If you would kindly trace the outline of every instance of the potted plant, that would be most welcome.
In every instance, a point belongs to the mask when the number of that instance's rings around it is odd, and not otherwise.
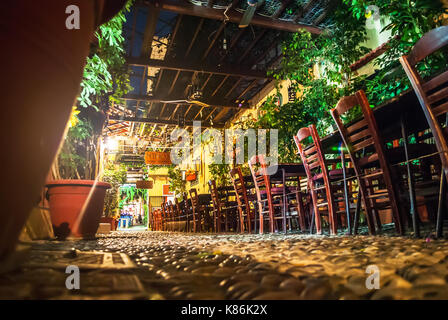
[[[49,201],[50,213],[55,234],[58,238],[63,239],[68,237],[79,238],[94,238],[103,210],[106,191],[112,186],[106,182],[96,180],[99,156],[99,152],[94,150],[98,133],[97,120],[101,123],[101,119],[96,118],[98,113],[94,111],[75,116],[80,113],[74,109],[70,126],[63,145],[53,165],[52,172],[54,180],[47,182],[47,197]]]
[[[102,158],[100,144],[103,128],[110,103],[121,103],[120,98],[130,90],[129,79],[129,72],[126,71],[124,41],[122,34],[123,25],[125,21],[125,12],[129,10],[131,2],[128,2],[124,9],[106,24],[100,26],[96,34],[97,41],[92,45],[85,69],[77,104],[72,113],[66,137],[52,168],[53,180],[47,183],[48,190],[47,195],[50,207],[50,213],[55,234],[58,238],[63,239],[68,237],[81,238],[94,238],[96,233],[103,211],[106,191],[112,187],[111,183],[99,181],[100,165]]]
[[[112,187],[106,191],[104,211],[104,215],[101,218],[101,222],[110,223],[111,227],[111,230],[116,230],[118,225],[119,211],[119,190],[120,186],[126,182],[126,168],[124,164],[116,165],[112,163],[108,163],[104,171],[102,180],[109,183]]]

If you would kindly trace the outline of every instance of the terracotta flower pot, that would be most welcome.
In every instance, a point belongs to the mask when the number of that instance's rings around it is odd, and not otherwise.
[[[112,186],[109,183],[99,182],[92,180],[58,180],[47,183],[51,218],[55,234],[59,239],[72,238],[79,238],[90,239],[94,238],[99,225],[103,209],[106,190]]]
[[[110,223],[111,227],[111,231],[115,231],[117,229],[118,221],[117,219],[110,217],[101,217],[101,218],[100,222],[105,223]]]

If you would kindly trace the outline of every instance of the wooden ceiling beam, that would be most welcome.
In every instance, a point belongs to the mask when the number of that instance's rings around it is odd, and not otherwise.
[[[208,47],[202,57],[202,60],[206,60],[205,59],[208,55],[213,47],[215,43],[223,31],[226,25],[226,24],[224,21],[216,31],[214,36]]]
[[[199,33],[204,23],[204,18],[202,18],[199,23],[196,29],[192,39],[189,45],[189,46],[186,51],[185,56],[186,57],[188,56],[192,48]]]
[[[258,80],[256,79],[252,81],[242,92],[237,98],[237,100],[242,98],[247,92],[255,86]]]
[[[182,105],[189,104],[195,104],[191,102],[179,102],[177,99],[180,97],[174,97],[174,99],[171,97],[146,96],[142,95],[136,95],[128,94],[123,97],[124,100],[140,101],[144,101],[154,103],[178,104]],[[231,102],[226,102],[221,99],[217,99],[213,100],[209,99],[201,99],[200,101],[206,104],[210,105],[214,107],[244,109],[250,108],[251,107],[243,103],[242,105]],[[173,102],[167,102],[169,101],[175,101]]]
[[[225,96],[223,97],[227,98],[239,84],[242,80],[242,78],[241,78],[237,80],[234,84],[229,90]]]
[[[133,123],[148,123],[160,125],[171,125],[175,126],[178,125],[178,121],[174,120],[157,119],[153,118],[145,118],[129,117],[109,116],[109,120],[114,120],[127,121]],[[212,126],[204,123],[201,127],[206,127],[223,128],[225,124],[216,124]],[[193,126],[193,121],[189,121],[185,120],[185,127],[189,126]]]
[[[217,67],[194,64],[188,61],[171,61],[142,58],[127,57],[127,63],[130,65],[143,66],[163,69],[172,70],[186,71],[191,72],[199,72],[215,74],[232,76],[241,77],[249,77],[263,79],[271,79],[272,77],[267,76],[266,71],[259,71],[255,70],[238,68],[234,67]]]
[[[267,30],[265,29],[264,29],[259,32],[259,33],[255,38],[249,45],[243,53],[239,58],[238,60],[238,64],[242,62],[243,60],[252,49],[262,37],[263,37]]]
[[[153,4],[163,10],[174,12],[176,13],[223,21],[226,17],[224,15],[224,11],[211,8],[204,6],[198,6],[184,1],[166,0],[154,0]],[[320,28],[312,26],[273,19],[255,15],[250,24],[257,26],[270,29],[274,29],[291,32],[296,32],[301,29],[305,29],[314,34],[319,34],[323,31]],[[229,22],[238,23],[241,21],[243,14],[231,8],[227,12]],[[152,1],[145,1],[146,5]]]
[[[140,54],[141,57],[151,57],[153,37],[155,35],[157,23],[159,17],[160,9],[151,4],[149,4],[147,19],[143,37],[143,41]]]

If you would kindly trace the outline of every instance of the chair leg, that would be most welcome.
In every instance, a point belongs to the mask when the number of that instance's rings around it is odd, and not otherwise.
[[[443,235],[443,211],[446,186],[446,179],[443,169],[442,171],[440,181],[439,196],[438,207],[436,225],[436,237],[440,239]]]

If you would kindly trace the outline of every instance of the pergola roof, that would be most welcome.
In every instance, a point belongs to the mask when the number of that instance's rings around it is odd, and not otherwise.
[[[281,58],[281,42],[288,33],[304,28],[316,34],[331,23],[330,13],[337,0],[267,0],[258,8],[248,28],[239,28],[238,24],[247,6],[246,0],[163,0],[147,1],[137,0],[127,17],[124,33],[126,40],[127,61],[132,72],[131,85],[134,89],[126,98],[127,115],[116,111],[110,118],[116,128],[121,119],[131,123],[126,134],[131,135],[137,133],[150,141],[152,135],[164,133],[177,126],[190,126],[193,120],[202,120],[202,126],[221,127],[243,109],[251,107],[251,99],[273,80],[267,76],[267,70],[274,68]],[[198,103],[192,102],[189,96],[192,87],[202,93]]]

